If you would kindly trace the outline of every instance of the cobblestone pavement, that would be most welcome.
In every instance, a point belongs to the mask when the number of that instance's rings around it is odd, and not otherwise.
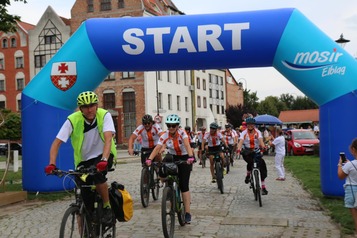
[[[324,238],[331,237],[336,238],[340,237],[340,232],[337,226],[331,221],[329,216],[320,208],[319,203],[303,190],[299,183],[288,173],[285,181],[275,181],[276,173],[274,167],[274,158],[265,156],[268,168],[268,176],[266,183],[269,194],[262,197],[263,203],[261,208],[254,199],[253,194],[248,185],[244,184],[245,170],[245,162],[241,160],[236,161],[230,173],[226,175],[224,179],[225,193],[221,195],[216,185],[211,183],[210,178],[209,168],[202,169],[197,162],[193,169],[190,187],[192,199],[191,209],[192,217],[192,224],[182,227],[177,223],[175,230],[175,237],[181,238],[188,237],[217,237],[270,238],[274,237],[293,238]],[[5,209],[0,208],[0,237],[24,237],[29,238],[36,237],[58,237],[60,223],[64,212],[71,200],[67,199],[63,201],[47,203],[34,206],[11,206]],[[145,208],[141,206],[139,190],[139,183],[141,167],[137,157],[129,159],[121,159],[127,162],[118,166],[115,172],[109,174],[109,181],[115,180],[124,184],[133,197],[135,210],[132,220],[126,223],[117,223],[117,237],[150,237],[154,238],[163,237],[161,225],[160,208],[161,190],[159,200],[155,201],[150,198],[149,207]]]

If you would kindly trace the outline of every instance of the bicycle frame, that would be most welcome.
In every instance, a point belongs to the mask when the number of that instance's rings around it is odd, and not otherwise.
[[[251,185],[250,185],[253,190],[255,200],[259,202],[259,206],[262,207],[261,190],[262,190],[261,185],[261,175],[260,170],[258,166],[257,152],[256,151],[253,155],[253,167],[250,176]],[[260,154],[260,151],[259,152]]]

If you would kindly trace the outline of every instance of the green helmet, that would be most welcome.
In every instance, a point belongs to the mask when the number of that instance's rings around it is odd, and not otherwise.
[[[78,97],[77,98],[77,105],[80,106],[93,104],[98,103],[98,97],[94,92],[90,91],[88,91],[80,93]]]
[[[171,114],[167,116],[165,123],[168,124],[180,124],[180,117],[178,115],[174,114]]]
[[[210,128],[214,129],[218,129],[219,125],[215,122],[213,122],[210,124]]]

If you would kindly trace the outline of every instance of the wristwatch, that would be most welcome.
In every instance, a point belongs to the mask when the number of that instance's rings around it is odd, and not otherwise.
[[[100,160],[104,161],[107,161],[107,158],[104,157]]]

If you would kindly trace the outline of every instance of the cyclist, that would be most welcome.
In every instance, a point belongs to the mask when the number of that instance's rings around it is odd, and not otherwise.
[[[192,152],[195,157],[194,149],[196,148],[195,137],[196,137],[194,132],[192,131],[191,130],[190,126],[185,126],[185,131],[188,136],[189,142],[192,149]]]
[[[202,152],[204,149],[203,150],[201,149],[205,147],[201,147],[202,145],[202,143],[203,137],[206,132],[206,127],[202,126],[198,132],[197,131],[198,150],[198,156],[200,160],[199,165],[203,164],[202,163]]]
[[[234,150],[235,152],[238,141],[238,134],[232,129],[232,125],[228,123],[226,124],[225,125],[225,129],[222,134],[223,134],[224,138],[225,141],[228,146],[228,147],[230,154],[230,159],[232,162],[233,158],[233,152]]]
[[[137,127],[130,137],[128,143],[128,151],[129,155],[134,155],[134,151],[133,146],[134,142],[140,134],[142,138],[141,159],[141,163],[144,165],[149,153],[142,153],[144,152],[151,151],[154,149],[158,142],[159,138],[163,133],[162,129],[161,128],[157,122],[156,124],[151,115],[147,114],[142,117],[142,124]],[[157,158],[160,162],[161,160],[161,154],[159,154]]]
[[[202,141],[201,149],[204,150],[205,143],[207,142],[210,162],[210,170],[212,178],[212,183],[216,183],[216,178],[214,172],[214,165],[213,156],[212,152],[219,152],[221,159],[223,167],[224,167],[224,155],[222,151],[221,141],[225,148],[227,148],[227,145],[221,133],[218,131],[219,127],[217,123],[213,122],[210,125],[210,131],[206,133],[205,134]]]
[[[100,173],[88,177],[85,183],[91,185],[93,180],[96,185],[96,189],[101,196],[103,201],[104,212],[103,217],[103,223],[111,223],[112,219],[112,215],[109,197],[106,175],[107,169],[112,167],[114,158],[116,160],[117,151],[114,141],[115,128],[111,114],[107,111],[98,107],[98,96],[93,92],[88,91],[78,94],[77,103],[79,107],[79,111],[72,113],[64,123],[53,142],[50,151],[50,161],[49,165],[45,167],[45,174],[51,174],[56,168],[56,160],[60,146],[64,142],[66,142],[70,136],[74,152],[74,163],[76,167],[82,166],[87,167],[95,165]],[[82,194],[85,203],[89,209],[94,206],[88,189],[83,189]]]
[[[263,141],[262,133],[255,127],[255,119],[251,117],[247,117],[245,121],[247,125],[247,129],[242,132],[240,136],[237,150],[238,154],[242,154],[243,158],[247,163],[247,172],[245,180],[245,183],[248,184],[250,179],[250,174],[252,170],[253,166],[253,156],[255,156],[254,150],[262,148],[265,149],[265,145]],[[265,162],[260,155],[258,165],[261,173],[262,195],[267,195],[268,193],[265,183],[265,179],[267,176],[267,170]]]
[[[185,209],[185,223],[190,224],[191,220],[190,205],[191,201],[191,197],[189,189],[189,181],[192,168],[192,164],[194,161],[192,150],[189,143],[188,137],[186,133],[183,129],[179,128],[180,122],[180,118],[177,114],[168,115],[165,122],[168,129],[161,137],[157,145],[151,154],[146,162],[147,165],[150,165],[155,156],[157,155],[163,146],[166,146],[169,154],[173,155],[175,161],[183,160],[187,160],[187,164],[178,164],[178,172],[179,184],[182,195],[184,205]]]

